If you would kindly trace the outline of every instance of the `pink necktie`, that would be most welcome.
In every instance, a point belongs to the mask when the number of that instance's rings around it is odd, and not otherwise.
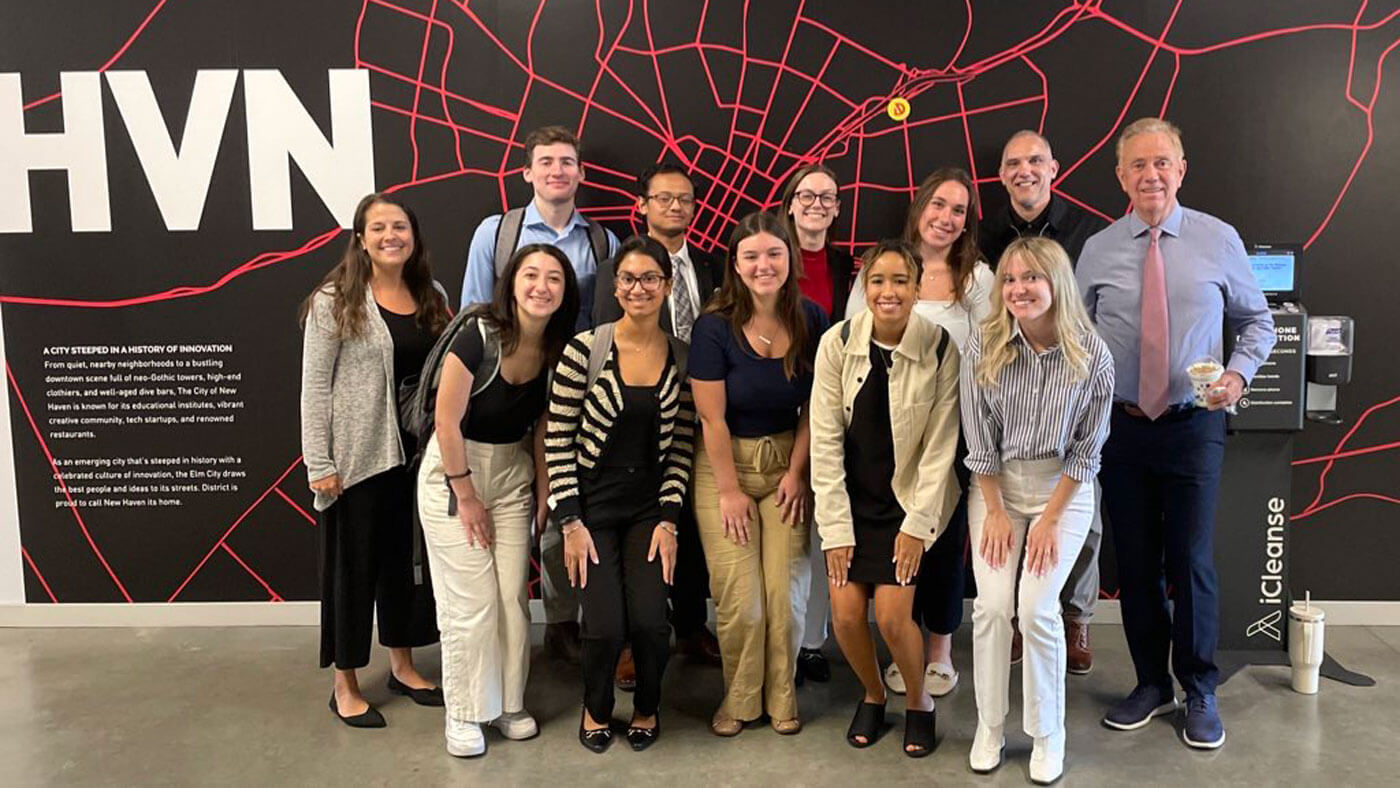
[[[1159,244],[1160,228],[1150,228],[1150,241],[1142,272],[1140,329],[1141,342],[1140,351],[1138,406],[1149,418],[1155,420],[1167,410],[1169,393],[1169,332],[1168,309],[1163,258]]]

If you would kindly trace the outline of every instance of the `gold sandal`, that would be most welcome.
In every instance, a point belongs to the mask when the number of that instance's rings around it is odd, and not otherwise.
[[[711,730],[715,735],[723,737],[732,737],[737,735],[743,730],[743,723],[728,714],[727,712],[720,710],[715,713],[712,719],[711,726]]]
[[[799,733],[802,729],[802,722],[800,718],[794,717],[794,718],[783,720],[771,719],[771,725],[773,730],[782,735],[791,735]]]

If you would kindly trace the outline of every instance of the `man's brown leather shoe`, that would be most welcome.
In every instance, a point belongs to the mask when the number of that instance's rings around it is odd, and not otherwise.
[[[1091,671],[1093,663],[1093,655],[1090,643],[1089,624],[1066,621],[1065,630],[1067,645],[1066,663],[1068,672],[1077,675],[1087,674]]]

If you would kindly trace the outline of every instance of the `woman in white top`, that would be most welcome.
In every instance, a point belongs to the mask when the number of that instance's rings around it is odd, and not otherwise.
[[[961,168],[941,168],[927,177],[916,192],[908,213],[903,239],[916,246],[924,262],[914,313],[945,329],[961,353],[974,330],[990,313],[994,276],[988,265],[981,260],[977,238],[977,202],[970,176]],[[967,497],[964,492],[943,536],[932,547],[921,563],[913,616],[927,630],[925,688],[935,697],[945,696],[957,686],[959,675],[952,663],[952,633],[962,624],[962,604],[966,573]],[[847,307],[848,318],[866,309],[862,278],[858,277]],[[893,661],[885,671],[886,684],[896,693],[904,693],[906,681]],[[967,473],[960,459],[956,464],[962,490],[968,490]]]

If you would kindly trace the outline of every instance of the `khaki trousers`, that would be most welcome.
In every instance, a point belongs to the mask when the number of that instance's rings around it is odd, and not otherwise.
[[[473,482],[492,519],[495,540],[490,548],[469,546],[464,526],[455,514],[448,515],[449,497],[437,441],[430,442],[419,472],[417,494],[441,634],[442,681],[447,716],[459,722],[490,722],[505,712],[522,711],[529,666],[528,576],[532,518],[534,468],[528,440],[513,444],[488,444],[466,441]]]
[[[721,709],[737,720],[756,720],[765,710],[776,721],[798,717],[794,682],[797,642],[791,593],[795,567],[805,564],[809,549],[809,523],[792,527],[782,522],[776,500],[777,485],[787,468],[795,436],[791,431],[761,438],[732,438],[733,456],[741,489],[758,503],[759,519],[750,526],[750,542],[742,547],[725,537],[714,470],[701,441],[695,463],[693,505],[709,571],[723,666],[725,697]]]

